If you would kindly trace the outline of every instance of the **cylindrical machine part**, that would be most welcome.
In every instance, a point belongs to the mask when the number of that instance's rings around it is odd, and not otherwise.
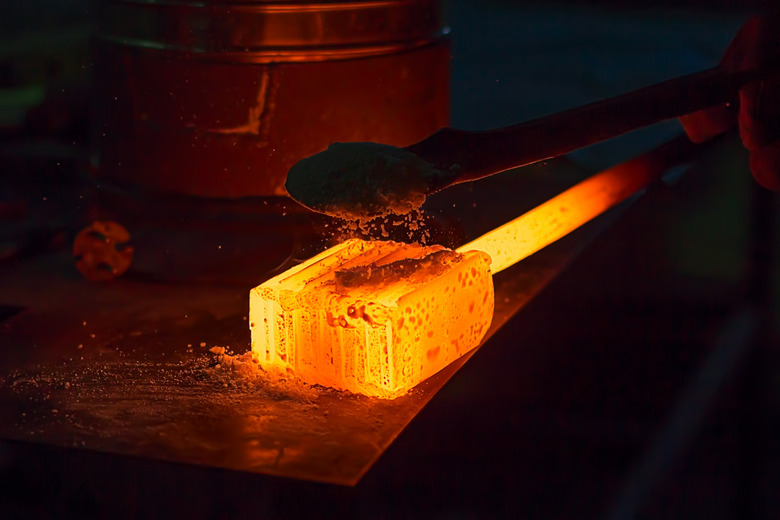
[[[373,141],[406,147],[448,123],[449,48],[443,37],[440,0],[322,1],[318,2],[247,0],[108,0],[103,2],[96,42],[92,165],[98,180],[162,192],[220,198],[285,195],[283,185],[288,169],[300,159],[323,150],[333,141]]]

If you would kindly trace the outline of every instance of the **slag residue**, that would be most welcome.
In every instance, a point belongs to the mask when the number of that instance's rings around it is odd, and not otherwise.
[[[441,174],[435,167],[417,155],[402,148],[370,142],[353,142],[349,143],[333,143],[324,151],[300,161],[289,171],[285,187],[293,198],[310,209],[349,221],[365,222],[373,218],[391,215],[405,215],[420,209],[432,187],[436,185]]]

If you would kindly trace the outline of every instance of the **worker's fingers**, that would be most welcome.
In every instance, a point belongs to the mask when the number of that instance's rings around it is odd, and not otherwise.
[[[780,140],[774,143],[752,151],[750,155],[750,168],[756,181],[766,188],[780,193]]]
[[[741,138],[746,148],[751,151],[750,158],[750,168],[756,181],[764,187],[780,193],[780,80],[774,78],[749,84],[740,91],[738,120]],[[729,71],[743,71],[760,68],[767,69],[780,69],[780,10],[749,20],[739,32],[724,55],[721,65]]]
[[[740,97],[739,127],[743,143],[748,150],[756,150],[780,139],[780,81],[761,81],[748,85],[741,90]]]
[[[688,136],[692,141],[697,143],[704,142],[712,138],[725,132],[736,125],[737,121],[737,111],[733,105],[722,106],[696,112],[680,117],[679,120]]]
[[[702,142],[722,133],[739,123],[743,139],[750,150],[759,148],[778,138],[777,131],[780,97],[780,83],[775,80],[751,85],[742,91],[739,98],[727,105],[705,110],[681,117],[680,120],[686,132],[693,141]],[[780,67],[780,12],[773,12],[752,19],[744,24],[725,52],[720,64],[725,70],[733,72]],[[736,114],[739,106],[739,118]]]
[[[767,67],[780,64],[780,11],[775,11],[751,19],[744,24],[730,44],[722,58],[720,64],[724,69],[735,72]]]
[[[739,98],[727,105],[694,113],[680,118],[682,124],[690,139],[696,142],[706,141],[738,124],[742,141],[750,152],[750,168],[757,182],[768,189],[780,192],[780,79],[774,78],[749,84],[740,91]],[[780,69],[780,10],[752,19],[745,23],[729,46],[721,61],[721,67],[730,72],[736,72],[763,69]]]
[[[721,66],[727,70],[736,72],[758,69],[780,69],[780,10],[754,18],[745,23],[732,42],[721,60]],[[780,80],[775,78],[750,84],[741,90],[739,98],[740,109],[738,118],[741,136],[744,144],[750,151],[759,149],[780,138]]]

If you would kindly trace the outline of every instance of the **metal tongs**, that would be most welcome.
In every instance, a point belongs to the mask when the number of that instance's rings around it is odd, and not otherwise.
[[[503,171],[561,155],[608,139],[642,127],[734,101],[740,89],[748,83],[766,78],[770,74],[765,70],[730,72],[718,66],[710,69],[666,81],[608,99],[508,127],[486,131],[466,131],[449,128],[444,128],[405,149],[425,159],[441,171],[452,171],[453,163],[459,166],[460,173],[442,179],[442,184],[432,189],[437,190],[453,184],[475,180]]]
[[[507,170],[565,154],[644,126],[732,102],[745,84],[777,74],[774,70],[755,70],[732,72],[718,66],[711,69],[673,79],[612,98],[504,128],[486,131],[466,131],[445,127],[417,143],[404,148],[368,143],[340,143],[295,165],[288,175],[287,189],[292,197],[313,210],[338,215],[346,212],[363,217],[382,214],[388,201],[418,200],[452,185],[475,180]]]

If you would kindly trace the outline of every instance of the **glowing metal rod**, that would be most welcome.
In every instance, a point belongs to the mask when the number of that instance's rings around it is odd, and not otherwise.
[[[698,147],[682,136],[634,159],[603,171],[579,183],[519,217],[458,248],[459,252],[478,250],[488,253],[492,257],[491,272],[495,274],[509,267],[566,235],[629,197],[658,179],[672,166],[689,157]]]

